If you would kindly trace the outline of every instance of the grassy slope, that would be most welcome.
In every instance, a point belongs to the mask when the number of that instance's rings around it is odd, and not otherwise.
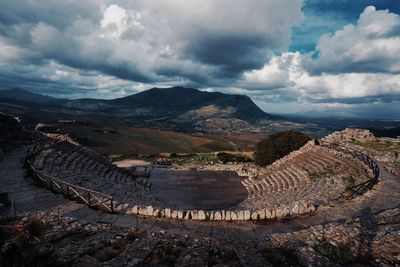
[[[247,149],[253,147],[258,138],[254,136],[235,133],[230,136],[226,136],[206,134],[186,134],[177,132],[142,128],[138,128],[110,125],[84,124],[62,124],[60,123],[52,126],[61,130],[59,132],[68,133],[75,139],[85,145],[96,150],[101,153],[106,155],[135,153],[140,154],[163,153],[161,152],[191,153],[221,151],[236,151],[240,148]]]

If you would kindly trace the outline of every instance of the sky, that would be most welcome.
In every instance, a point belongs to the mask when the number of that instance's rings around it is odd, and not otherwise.
[[[248,95],[266,112],[281,114],[302,114],[312,116],[350,116],[391,119],[400,119],[400,0],[156,0],[138,0],[134,1],[114,0],[14,0],[0,2],[0,90],[18,87],[39,93],[58,97],[73,98],[89,97],[110,99],[132,94],[155,87],[183,86],[208,91],[215,91]]]

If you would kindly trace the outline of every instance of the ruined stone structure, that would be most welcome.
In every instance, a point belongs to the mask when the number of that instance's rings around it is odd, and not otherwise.
[[[47,186],[50,190],[64,194],[69,198],[83,202],[90,206],[102,209],[114,213],[124,213],[139,216],[190,220],[241,221],[274,219],[300,215],[315,212],[319,206],[340,200],[346,197],[346,191],[358,184],[364,185],[366,181],[374,180],[368,184],[368,189],[375,183],[380,170],[369,157],[359,152],[355,153],[329,146],[329,137],[320,141],[321,145],[317,145],[312,140],[302,148],[264,168],[252,172],[258,176],[245,178],[242,182],[248,192],[248,198],[237,206],[226,210],[207,211],[203,210],[188,210],[172,209],[163,203],[158,203],[152,195],[150,182],[146,178],[117,167],[110,162],[94,152],[83,147],[64,136],[50,136],[31,147],[27,154],[27,165],[36,181]],[[362,133],[369,138],[368,133]]]

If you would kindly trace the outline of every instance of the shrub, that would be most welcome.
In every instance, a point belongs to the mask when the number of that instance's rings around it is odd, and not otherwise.
[[[264,167],[265,166],[273,163],[274,161],[287,155],[291,152],[300,148],[304,145],[310,140],[311,140],[309,136],[303,133],[291,130],[287,130],[289,131],[285,131],[273,134],[264,139],[258,143],[257,143],[254,155],[256,165]]]
[[[320,244],[316,247],[317,251],[322,255],[326,257],[332,261],[341,265],[348,265],[353,264],[357,262],[361,262],[361,259],[358,259],[352,255],[351,251],[349,247],[343,245],[337,246],[325,241]]]
[[[217,157],[219,161],[225,164],[225,163],[230,162],[249,162],[253,161],[249,158],[243,155],[239,155],[223,152],[221,152],[217,154]]]

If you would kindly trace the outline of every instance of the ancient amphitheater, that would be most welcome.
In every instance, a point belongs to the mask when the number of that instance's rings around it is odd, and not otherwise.
[[[249,221],[266,220],[307,214],[317,212],[319,207],[351,198],[363,194],[379,180],[379,167],[370,157],[363,153],[331,141],[332,135],[318,141],[311,141],[300,149],[264,168],[245,169],[240,166],[231,166],[241,175],[251,175],[252,177],[244,176],[242,182],[248,193],[247,198],[240,203],[225,210],[214,210],[211,205],[208,210],[199,209],[187,210],[176,207],[170,207],[165,203],[160,202],[152,193],[151,183],[145,170],[128,171],[117,167],[108,160],[74,142],[66,136],[60,135],[48,135],[26,150],[26,166],[29,170],[30,176],[37,184],[47,187],[51,192],[63,194],[66,198],[84,203],[91,208],[99,209],[112,213],[182,220],[217,221]],[[206,199],[207,192],[203,192]]]
[[[35,142],[26,141],[12,151],[5,154],[0,162],[0,193],[7,192],[12,204],[0,216],[0,234],[11,222],[11,230],[36,220],[46,223],[46,233],[33,243],[41,251],[55,250],[57,258],[45,256],[48,262],[72,266],[353,266],[361,261],[376,266],[393,266],[400,263],[400,219],[399,140],[378,139],[365,130],[348,129],[309,143],[269,166],[260,168],[247,164],[231,164],[199,166],[196,172],[192,166],[180,167],[178,178],[172,170],[168,175],[167,198],[160,197],[159,182],[148,173],[160,171],[151,168],[120,169],[109,160],[75,142],[67,136],[36,134]],[[205,192],[197,196],[206,200],[204,208],[185,208],[187,203],[168,201],[175,195],[184,195],[200,188]],[[363,145],[370,141],[393,145],[394,149],[387,152],[370,149]],[[8,245],[19,241],[10,236],[5,243],[0,239],[0,264]],[[228,170],[240,175],[223,180],[224,174],[214,177],[206,177],[209,173]],[[226,198],[235,200],[231,206],[220,210],[218,200]],[[192,170],[189,184],[184,184],[185,171]],[[202,172],[208,174],[199,180],[195,174]]]

